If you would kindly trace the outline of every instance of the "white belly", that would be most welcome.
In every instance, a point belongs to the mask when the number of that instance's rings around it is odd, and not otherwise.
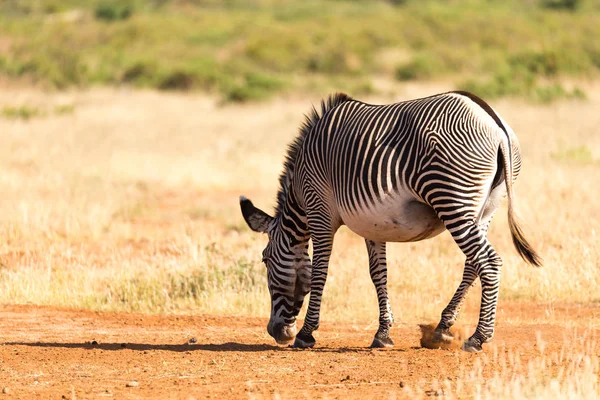
[[[367,239],[382,242],[408,242],[422,240],[436,236],[446,229],[431,207],[415,200],[411,197],[409,198],[396,194],[387,197],[367,209],[359,210],[353,214],[340,210],[340,214],[346,226],[357,234]]]

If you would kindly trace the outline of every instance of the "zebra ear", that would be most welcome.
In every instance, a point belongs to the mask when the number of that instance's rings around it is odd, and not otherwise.
[[[269,224],[273,218],[261,210],[257,208],[253,205],[251,201],[243,196],[240,196],[240,205],[243,216],[245,220],[248,225],[253,231],[262,233],[266,233]]]

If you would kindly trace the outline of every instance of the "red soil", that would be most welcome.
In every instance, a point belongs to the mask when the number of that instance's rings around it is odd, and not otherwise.
[[[568,320],[579,326],[578,321],[597,321],[600,316],[600,307],[573,305],[554,306],[551,319],[547,317],[548,307],[524,303],[500,303],[498,329],[493,343],[485,345],[482,354],[469,354],[456,349],[444,350],[429,350],[420,347],[421,332],[418,327],[401,324],[391,329],[396,348],[383,350],[368,349],[375,327],[362,325],[324,323],[316,335],[317,347],[311,350],[298,350],[277,346],[266,333],[266,319],[229,316],[155,316],[119,313],[104,313],[33,306],[0,305],[0,388],[6,391],[0,398],[30,399],[35,398],[186,398],[308,398],[319,397],[337,398],[406,397],[406,389],[418,387],[427,395],[437,395],[435,382],[455,381],[460,371],[468,371],[478,359],[491,360],[493,352],[519,352],[522,365],[527,366],[527,360],[540,354],[536,332],[540,333],[546,345],[546,352],[559,351],[565,345],[566,329],[562,324],[535,323],[536,320]]]

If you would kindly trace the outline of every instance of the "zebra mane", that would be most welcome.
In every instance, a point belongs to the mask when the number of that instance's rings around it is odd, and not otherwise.
[[[326,99],[321,100],[321,110],[320,114],[313,105],[309,113],[305,114],[305,118],[299,130],[299,134],[288,146],[287,153],[284,162],[283,170],[279,178],[279,190],[277,194],[277,204],[275,217],[281,216],[286,200],[293,175],[295,165],[298,154],[303,144],[305,138],[320,120],[328,111],[345,102],[353,99],[345,93],[337,92],[339,93],[332,94]]]

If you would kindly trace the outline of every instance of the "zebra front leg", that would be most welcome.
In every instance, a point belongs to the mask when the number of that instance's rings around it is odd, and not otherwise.
[[[472,286],[477,275],[477,273],[472,265],[465,263],[465,265],[462,280],[453,297],[442,313],[440,321],[434,332],[434,341],[441,342],[452,342],[453,336],[449,329],[455,323],[466,295]]]
[[[393,323],[393,317],[387,291],[387,275],[386,252],[386,242],[377,242],[365,239],[369,256],[369,269],[371,278],[377,293],[379,308],[379,328],[370,347],[375,348],[393,347],[393,342],[389,335],[389,331]]]
[[[311,285],[310,298],[304,323],[302,328],[296,337],[292,347],[297,348],[310,348],[314,346],[316,341],[312,333],[319,328],[320,314],[320,310],[322,295],[327,276],[329,259],[331,254],[333,239],[333,234],[329,231],[320,234],[313,231],[312,235],[313,245],[313,262],[311,278]]]

